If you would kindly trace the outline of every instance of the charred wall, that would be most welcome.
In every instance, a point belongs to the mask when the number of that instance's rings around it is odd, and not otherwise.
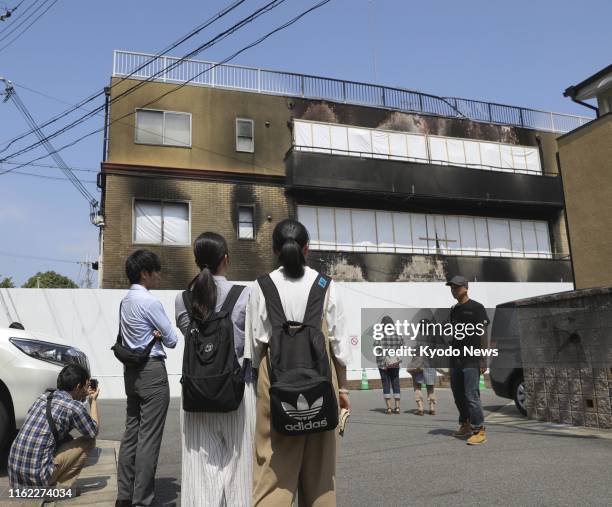
[[[571,266],[569,261],[560,260],[454,256],[343,252],[310,251],[308,259],[311,266],[340,281],[365,282],[403,282],[444,281],[455,275],[462,275],[471,281],[504,282],[572,282]]]

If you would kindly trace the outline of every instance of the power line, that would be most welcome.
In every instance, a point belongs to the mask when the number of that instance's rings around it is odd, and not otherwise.
[[[196,78],[212,70],[217,67],[230,61],[245,51],[260,44],[274,34],[292,25],[311,12],[322,7],[332,0],[322,0],[310,8],[304,11],[284,24],[269,32],[252,43],[235,52],[229,57],[197,74],[188,80],[182,83],[172,90],[165,93],[141,107],[145,107],[156,102],[162,98],[180,89]],[[61,151],[74,145],[95,134],[104,130],[104,126],[88,133],[65,145],[55,151]],[[125,118],[134,115],[135,110],[109,123],[110,125]],[[45,158],[49,155],[44,155],[28,161],[31,163]],[[13,170],[11,169],[0,172],[0,176]],[[48,137],[54,137],[64,132],[60,131]]]
[[[0,47],[0,52],[1,52],[12,44],[17,40],[37,21],[45,14],[56,4],[58,0],[53,0],[49,6],[41,13],[30,23],[18,34],[14,38],[4,45],[5,46]],[[33,16],[48,0],[44,0],[43,4],[37,10],[32,13]],[[6,36],[1,39],[3,40]]]
[[[41,178],[50,180],[71,181],[69,178],[57,176],[52,176],[33,173],[28,172],[24,171],[14,171],[8,174],[13,175],[21,175]],[[96,180],[86,180],[80,179],[80,182],[84,183],[93,184],[97,184]]]
[[[24,16],[25,16],[27,12],[37,4],[40,0],[34,0],[34,2],[28,6],[25,10],[21,11],[21,14],[16,17],[13,21],[12,23],[0,30],[0,34],[12,29],[15,24],[19,20]],[[22,2],[20,2],[20,6]]]
[[[96,173],[101,172],[97,169],[85,168],[81,168],[69,166],[70,170],[80,172]],[[41,164],[31,163],[32,164],[27,164],[28,166],[44,168],[61,169],[58,165]],[[17,165],[21,165],[21,162],[5,161],[4,164]]]
[[[154,80],[155,77],[179,65],[184,61],[215,45],[264,14],[279,6],[287,0],[273,0],[268,3],[234,25],[198,47],[186,55],[160,70],[145,80],[140,82],[121,93],[109,102],[112,104],[141,87]],[[61,129],[47,136],[47,140],[58,136],[67,131],[88,120],[104,108],[103,105],[78,118]],[[0,160],[1,162],[30,151],[41,145],[41,140],[15,152]],[[187,83],[199,76],[211,70],[221,64],[216,65],[204,71],[189,79]],[[105,129],[103,127],[84,137],[87,137]],[[0,175],[4,174],[8,171],[0,172]],[[235,55],[240,54],[238,51]]]
[[[237,157],[232,156],[225,153],[215,151],[205,147],[194,144],[192,143],[191,148],[201,150],[251,167],[255,167],[267,170],[273,170],[272,168],[254,163],[251,161],[246,161]],[[48,99],[67,104],[67,102],[61,99],[49,95],[21,84],[13,83],[12,84],[29,91],[40,95]],[[118,124],[133,127],[141,133],[157,134],[155,132],[124,121],[117,121]],[[30,166],[38,167],[53,168],[51,169],[60,168],[58,166],[32,163]],[[80,169],[71,167],[71,170],[76,171],[94,172],[96,173],[100,172],[99,169]],[[9,161],[0,162],[0,166],[4,163],[14,165],[20,165],[20,162]],[[169,136],[165,136],[165,139],[172,141],[178,142],[180,141]],[[102,111],[95,113],[100,116],[104,116],[104,112]]]
[[[135,69],[128,75],[123,77],[117,82],[110,87],[112,88],[117,86],[145,67],[151,64],[186,41],[193,37],[212,24],[225,16],[245,2],[247,0],[237,0],[221,10],[187,34],[168,46],[164,50]],[[67,116],[78,109],[82,109],[84,105],[103,95],[106,91],[102,90],[97,92],[65,111],[41,124],[40,129],[44,128],[54,123]],[[33,133],[32,130],[18,136],[9,142],[0,152],[1,153],[7,150],[13,144],[17,141]],[[104,104],[95,109],[102,111]]]
[[[14,253],[10,252],[0,251],[0,256],[28,259],[35,260],[41,260],[53,262],[58,262],[74,264],[80,264],[80,261],[69,260],[65,259],[50,258],[30,255],[26,254]]]
[[[26,120],[35,131],[41,142],[49,154],[79,192],[89,203],[92,213],[95,213],[98,206],[98,202],[71,170],[62,158],[41,131],[36,122],[15,91],[11,83],[4,78],[0,78],[0,80],[5,82],[6,86],[6,100],[11,99],[17,108],[26,119]],[[17,166],[14,168],[19,168],[22,166]]]
[[[1,15],[0,16],[0,21],[5,21],[12,16],[12,13],[19,8],[19,7],[24,1],[25,0],[21,0],[16,6],[11,9],[7,7],[5,7],[5,13]]]

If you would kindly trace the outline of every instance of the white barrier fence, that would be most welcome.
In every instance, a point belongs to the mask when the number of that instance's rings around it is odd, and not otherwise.
[[[27,330],[41,332],[49,335],[51,341],[54,336],[79,348],[88,355],[93,377],[99,379],[104,399],[124,398],[122,366],[115,358],[110,348],[115,341],[117,333],[119,304],[126,291],[105,289],[0,289],[0,327],[7,327],[11,321],[20,321]],[[344,304],[353,354],[349,366],[349,379],[361,379],[361,308],[400,308],[404,307],[445,308],[454,305],[449,289],[439,282],[401,283],[357,283],[339,282],[339,287]],[[572,290],[572,283],[475,283],[470,284],[470,296],[490,308],[504,302],[527,297]],[[183,346],[181,341],[175,350],[167,350],[168,358],[166,364],[170,380],[171,396],[180,396],[180,382]],[[174,300],[179,291],[154,291],[154,295],[160,299],[169,317],[174,320]],[[378,378],[377,370],[368,370],[369,378]]]

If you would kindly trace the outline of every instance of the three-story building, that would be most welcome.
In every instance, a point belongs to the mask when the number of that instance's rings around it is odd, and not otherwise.
[[[210,229],[226,236],[231,254],[230,278],[249,281],[273,268],[271,236],[274,225],[284,217],[296,217],[306,225],[311,236],[310,265],[342,281],[440,281],[459,273],[473,281],[506,282],[572,282],[562,191],[556,159],[558,136],[587,122],[587,118],[462,99],[439,97],[411,91],[326,78],[161,57],[116,51],[109,95],[108,132],[100,181],[105,225],[101,238],[101,287],[125,287],[124,260],[134,249],[147,246],[163,258],[164,288],[183,289],[196,273],[190,246],[199,233]]]

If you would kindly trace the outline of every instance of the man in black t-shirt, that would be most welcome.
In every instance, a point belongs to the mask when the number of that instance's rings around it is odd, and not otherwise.
[[[484,417],[480,398],[479,385],[480,374],[486,370],[486,361],[485,356],[474,353],[479,349],[484,349],[488,348],[487,337],[487,327],[489,322],[484,305],[468,298],[468,282],[463,276],[454,276],[446,285],[451,287],[452,296],[457,300],[457,304],[451,309],[450,320],[454,328],[454,333],[451,347],[459,352],[451,358],[450,367],[451,387],[456,405],[458,409],[460,428],[453,435],[460,438],[468,437],[467,444],[472,445],[478,445],[486,442],[486,434],[484,424]]]

